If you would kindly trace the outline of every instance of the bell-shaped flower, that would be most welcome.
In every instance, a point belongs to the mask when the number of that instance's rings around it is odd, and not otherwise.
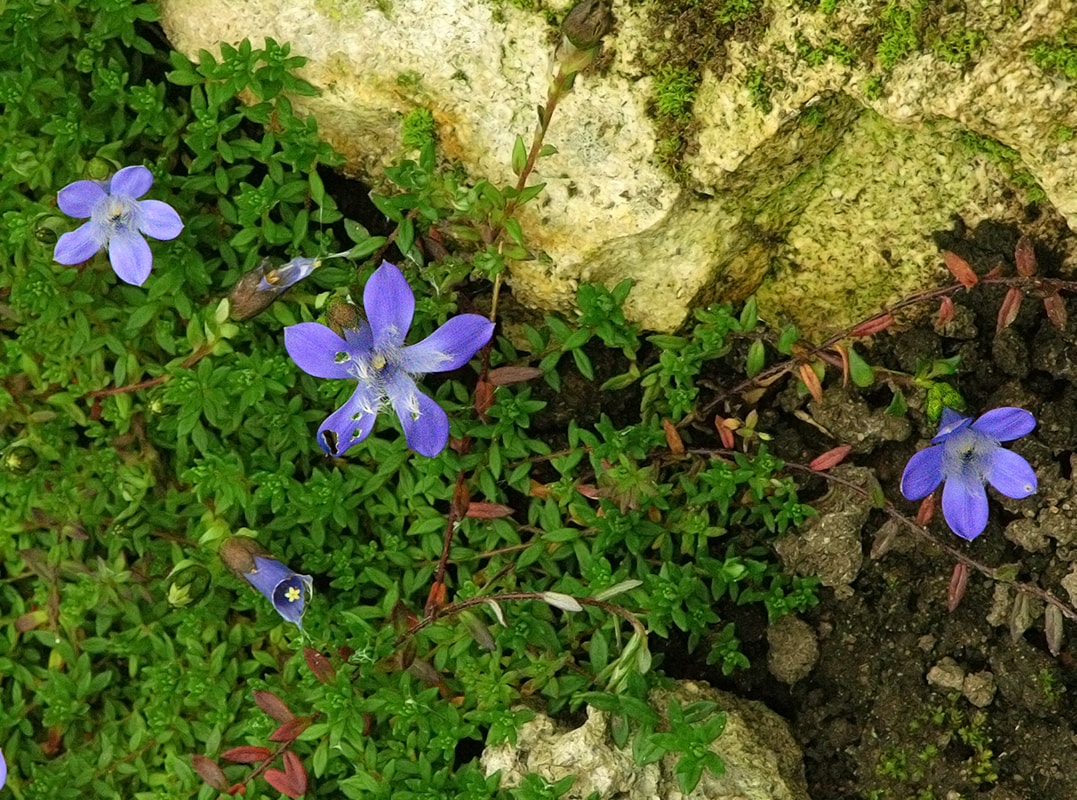
[[[1002,447],[1001,443],[1026,435],[1034,429],[1037,420],[1027,410],[1004,406],[987,412],[974,421],[948,408],[943,411],[940,427],[930,446],[914,454],[906,466],[901,481],[901,491],[908,500],[923,499],[943,483],[942,508],[945,520],[956,534],[968,541],[982,534],[987,524],[989,506],[984,483],[988,483],[1003,495],[1016,499],[1025,498],[1036,491],[1038,483],[1033,469],[1024,458]]]
[[[414,294],[399,268],[385,261],[369,278],[364,290],[364,307],[367,319],[358,329],[346,330],[342,337],[326,326],[316,323],[303,323],[285,328],[285,344],[290,356],[301,369],[314,377],[356,380],[356,388],[350,399],[323,422],[318,431],[318,443],[328,455],[338,456],[370,434],[381,405],[390,404],[400,420],[409,447],[430,458],[441,452],[447,444],[449,432],[448,415],[433,399],[420,392],[414,379],[428,373],[454,370],[466,364],[492,337],[494,324],[478,314],[464,314],[453,317],[422,341],[409,346],[403,344],[414,314]]]
[[[54,259],[61,264],[72,265],[85,262],[103,248],[107,248],[112,269],[120,279],[130,284],[141,286],[149,275],[152,265],[150,248],[143,235],[162,240],[175,239],[184,227],[179,215],[170,205],[158,200],[137,200],[152,187],[153,177],[149,170],[141,165],[122,168],[109,181],[79,180],[61,189],[57,199],[60,209],[66,214],[75,218],[90,218],[82,227],[61,236],[54,250]]]
[[[300,627],[306,603],[313,594],[313,581],[310,575],[296,574],[276,559],[262,556],[254,556],[255,569],[242,576],[267,599],[283,619]]]

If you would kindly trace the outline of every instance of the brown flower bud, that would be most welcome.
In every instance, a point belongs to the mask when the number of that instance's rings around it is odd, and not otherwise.
[[[254,560],[255,556],[269,557],[267,551],[255,540],[246,536],[234,536],[225,540],[220,547],[219,554],[224,564],[239,578],[244,578],[256,569]]]
[[[233,287],[228,296],[229,304],[229,316],[234,321],[244,321],[257,315],[270,306],[280,294],[275,288],[263,289],[263,281],[266,271],[271,265],[270,259],[266,258],[255,268],[243,274]]]
[[[577,48],[584,50],[595,47],[606,34],[612,29],[615,22],[608,0],[582,0],[573,7],[565,18],[561,27],[563,35]]]
[[[343,330],[351,330],[359,328],[362,317],[360,310],[350,303],[334,297],[329,302],[326,313],[326,324],[339,335],[343,335]]]

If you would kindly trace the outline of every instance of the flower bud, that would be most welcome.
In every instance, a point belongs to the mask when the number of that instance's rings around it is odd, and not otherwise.
[[[353,330],[359,328],[362,318],[360,310],[350,303],[335,297],[330,300],[326,313],[326,324],[339,335],[343,335],[343,330]]]
[[[615,22],[608,0],[581,0],[570,11],[563,21],[561,28],[563,34],[574,47],[585,50],[595,47],[606,34],[612,29]]]

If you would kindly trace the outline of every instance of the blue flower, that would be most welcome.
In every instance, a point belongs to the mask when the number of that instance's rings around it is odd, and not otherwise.
[[[941,482],[945,482],[942,498],[943,515],[952,530],[966,540],[972,540],[983,532],[988,519],[988,503],[984,483],[989,483],[1003,495],[1016,499],[1026,498],[1037,490],[1037,476],[1024,458],[1002,447],[1000,443],[1024,436],[1034,429],[1037,420],[1025,409],[1004,407],[989,411],[974,421],[948,408],[944,409],[937,435],[931,440],[933,445],[913,455],[905,468],[901,482],[901,492],[909,500],[922,499],[934,491]]]
[[[162,240],[175,239],[184,227],[179,215],[170,205],[158,200],[137,200],[152,187],[153,177],[149,170],[141,165],[122,168],[108,181],[79,180],[65,187],[58,194],[58,205],[66,215],[90,220],[74,231],[61,235],[54,251],[54,259],[61,264],[72,265],[86,261],[106,246],[112,267],[119,279],[140,287],[149,275],[152,264],[152,255],[143,234]]]
[[[297,257],[278,267],[265,270],[257,288],[261,291],[273,291],[278,294],[282,293],[296,283],[310,275],[322,262],[322,258]]]
[[[244,573],[243,577],[271,602],[275,609],[286,621],[294,623],[300,628],[306,602],[313,594],[313,582],[311,576],[294,573],[279,561],[270,557],[255,555],[253,559],[254,567],[252,571]]]
[[[7,763],[1,750],[0,753],[0,789],[5,785],[8,773]]]
[[[407,347],[403,342],[411,324],[415,305],[414,294],[399,268],[385,261],[369,278],[364,290],[364,304],[367,320],[357,329],[345,331],[343,338],[326,326],[316,323],[303,323],[285,328],[285,344],[290,356],[301,369],[314,377],[357,380],[356,388],[350,399],[323,422],[318,432],[318,443],[327,454],[338,456],[370,434],[380,407],[387,401],[399,417],[409,446],[422,455],[433,457],[442,451],[448,442],[449,423],[446,413],[434,400],[419,391],[414,379],[426,373],[451,371],[465,365],[491,338],[495,325],[480,315],[464,314],[453,317],[423,341]]]

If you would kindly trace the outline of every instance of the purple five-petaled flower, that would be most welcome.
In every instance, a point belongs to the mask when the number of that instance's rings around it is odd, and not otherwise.
[[[301,623],[306,601],[310,599],[313,591],[313,582],[311,576],[295,573],[276,559],[263,556],[254,556],[253,560],[255,569],[244,574],[244,578],[269,600],[279,614],[287,621],[302,627]]]
[[[318,432],[318,443],[327,454],[338,456],[370,434],[379,409],[387,400],[400,419],[409,448],[431,458],[442,451],[448,442],[449,424],[447,414],[434,400],[419,391],[414,378],[427,373],[451,371],[465,365],[491,338],[495,324],[477,314],[464,314],[453,317],[422,341],[407,347],[403,342],[411,324],[415,305],[414,294],[399,268],[384,261],[366,283],[363,300],[367,319],[358,329],[344,331],[343,338],[326,326],[316,323],[301,323],[285,329],[285,345],[291,357],[302,370],[316,377],[356,380],[356,388],[350,399],[323,422]]]
[[[8,773],[7,763],[1,750],[0,753],[0,789],[5,785]]]
[[[86,261],[103,248],[107,247],[112,268],[120,280],[140,287],[149,275],[152,264],[152,255],[143,234],[162,240],[174,239],[184,228],[178,213],[166,203],[156,200],[138,200],[153,184],[152,173],[142,165],[122,168],[108,181],[79,180],[60,190],[57,198],[59,207],[65,214],[77,218],[90,218],[82,227],[61,236],[54,250],[54,259],[61,264],[72,265]]]
[[[1035,493],[1038,483],[1034,471],[1024,458],[1002,447],[1001,442],[1013,440],[1032,432],[1037,422],[1029,411],[1011,406],[989,410],[975,421],[948,408],[944,410],[937,435],[932,440],[932,446],[914,454],[905,468],[901,482],[901,492],[909,500],[922,499],[933,492],[943,481],[942,509],[945,520],[956,534],[969,541],[980,535],[987,525],[988,502],[984,484],[989,483],[1003,495],[1017,500]]]

